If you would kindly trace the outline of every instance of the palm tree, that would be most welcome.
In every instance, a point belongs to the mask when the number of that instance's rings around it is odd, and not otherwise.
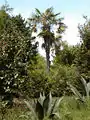
[[[31,18],[29,18],[29,21],[32,27],[32,30],[35,32],[37,32],[38,27],[40,30],[41,30],[39,34],[37,35],[43,38],[43,42],[42,46],[45,50],[46,54],[47,66],[47,72],[51,71],[50,70],[50,51],[51,47],[55,46],[54,47],[58,45],[57,43],[59,43],[59,38],[61,38],[61,34],[65,29],[64,30],[65,26],[63,22],[62,24],[62,19],[64,18],[60,18],[58,17],[57,19],[57,16],[61,13],[54,14],[53,10],[52,6],[51,8],[46,9],[44,13],[41,13],[37,8],[34,14],[33,13]],[[60,33],[57,40],[57,38],[55,38],[55,33],[53,32],[54,28],[53,30],[54,25],[55,25],[59,26],[57,28],[57,33]]]

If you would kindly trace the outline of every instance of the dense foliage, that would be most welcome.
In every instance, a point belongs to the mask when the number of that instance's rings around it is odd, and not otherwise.
[[[87,84],[88,81],[89,83],[90,75],[90,24],[90,20],[86,19],[86,21],[84,25],[80,25],[79,27],[79,31],[81,39],[81,43],[77,45],[73,46],[69,46],[67,42],[61,40],[62,36],[63,31],[64,32],[66,25],[62,22],[62,18],[57,16],[61,13],[55,14],[54,15],[53,8],[49,8],[43,13],[41,13],[37,8],[35,14],[32,16],[27,20],[24,19],[20,14],[15,16],[12,15],[12,9],[7,6],[8,5],[1,7],[0,12],[0,96],[2,96],[7,99],[12,99],[14,95],[15,96],[20,96],[21,94],[26,97],[26,96],[33,97],[38,97],[40,92],[46,91],[45,92],[45,94],[48,94],[51,90],[53,96],[71,95],[72,94],[69,88],[68,87],[67,82],[71,83],[73,85],[79,90],[81,94],[85,91],[83,91],[83,86],[80,80],[82,75],[85,79]],[[46,54],[46,59],[39,54],[38,51],[38,42],[36,42],[36,37],[32,37],[34,31],[39,36],[43,38],[43,42],[42,47],[44,47]],[[51,49],[54,53],[53,56],[53,60],[50,65],[50,55]],[[58,33],[57,37],[54,31],[54,26],[56,25],[58,26],[56,32]],[[41,29],[40,33],[36,32],[37,29],[37,32],[40,28]]]
[[[10,11],[5,11],[5,9],[1,9],[0,12],[0,21],[1,19],[0,26],[0,61],[0,94],[3,95],[7,95],[11,93],[16,92],[20,89],[20,85],[23,83],[27,84],[26,83],[25,80],[28,79],[27,70],[28,65],[32,63],[31,62],[32,60],[36,61],[35,57],[37,53],[37,43],[33,44],[32,45],[32,40],[35,39],[31,37],[31,33],[29,25],[27,28],[27,24],[26,21],[20,16],[22,15],[12,16],[8,13]]]
[[[79,29],[81,41],[81,45],[80,50],[78,56],[77,64],[80,75],[81,73],[87,80],[87,82],[89,82],[90,76],[90,20],[89,19],[85,17],[85,21],[86,20],[84,24],[83,25],[79,25]]]
[[[61,14],[59,13],[55,14],[52,7],[47,9],[46,9],[44,13],[42,13],[38,10],[40,9],[36,9],[35,13],[33,14],[31,18],[29,18],[30,23],[31,21],[32,29],[35,32],[39,31],[37,30],[40,29],[40,31],[38,35],[39,36],[43,38],[43,41],[42,48],[46,49],[45,50],[46,55],[47,67],[47,72],[51,71],[50,70],[50,52],[52,47],[55,51],[55,52],[57,51],[59,46],[60,46],[60,40],[62,36],[61,34],[64,32],[65,28],[65,24],[61,21],[64,19],[59,16]],[[55,30],[54,26],[56,25],[57,27],[56,31],[58,34],[58,36],[55,36],[55,32],[54,28]]]

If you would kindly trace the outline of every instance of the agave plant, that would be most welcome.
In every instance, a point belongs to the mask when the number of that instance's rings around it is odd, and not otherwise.
[[[55,116],[60,119],[60,116],[58,112],[58,108],[60,104],[61,100],[62,102],[63,97],[62,96],[59,100],[57,99],[53,102],[52,103],[52,98],[51,91],[48,96],[45,96],[43,93],[43,96],[40,92],[40,96],[38,100],[36,100],[34,109],[29,102],[25,100],[24,102],[25,102],[27,106],[30,110],[32,113],[34,119],[37,120],[44,120],[46,118],[51,119],[55,118],[53,117]]]
[[[89,98],[90,86],[90,81],[88,84],[86,81],[83,77],[81,77],[81,81],[84,87],[87,98]]]
[[[76,100],[78,100],[85,103],[85,99],[84,98],[78,90],[72,85],[68,83],[67,83],[69,86],[72,92],[74,93]]]
[[[84,95],[80,94],[80,92],[72,85],[68,83],[67,83],[72,91],[76,97],[76,99],[81,100],[79,101],[85,102]],[[90,88],[90,81],[88,84],[86,81],[83,77],[81,77],[81,81],[84,87],[85,93],[86,93],[86,97],[89,98]]]

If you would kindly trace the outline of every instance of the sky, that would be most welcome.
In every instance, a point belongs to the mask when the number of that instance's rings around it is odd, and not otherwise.
[[[90,12],[90,0],[7,0],[10,6],[10,7],[14,8],[13,14],[14,12],[15,16],[16,14],[21,13],[24,18],[30,17],[30,15],[34,12],[35,8],[38,8],[41,12],[46,11],[44,10],[50,7],[53,7],[54,8],[54,12],[56,13],[61,12],[61,17],[64,17],[64,21],[63,21],[67,26],[68,27],[65,32],[63,36],[63,40],[66,40],[70,45],[74,45],[78,43],[79,43],[80,39],[79,37],[78,28],[77,28],[79,23],[82,24],[84,23],[83,15],[88,16],[89,18]],[[4,4],[5,2],[5,0],[0,0],[0,6]]]

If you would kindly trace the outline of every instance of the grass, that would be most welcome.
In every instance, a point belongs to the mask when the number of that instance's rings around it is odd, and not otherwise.
[[[90,120],[90,100],[86,100],[86,104],[81,103],[77,101],[73,98],[72,97],[70,98],[71,97],[66,97],[63,101],[60,109],[61,111],[62,116],[62,120]]]
[[[87,100],[86,104],[82,105],[84,104],[78,102],[72,97],[65,97],[62,102],[60,106],[60,110],[59,108],[60,114],[62,119],[60,120],[90,120],[90,99],[88,100]],[[12,108],[0,108],[0,120],[31,120],[30,117],[31,119],[28,108],[27,107],[23,105],[24,106],[16,106]],[[29,115],[29,117],[25,117],[27,116]]]

